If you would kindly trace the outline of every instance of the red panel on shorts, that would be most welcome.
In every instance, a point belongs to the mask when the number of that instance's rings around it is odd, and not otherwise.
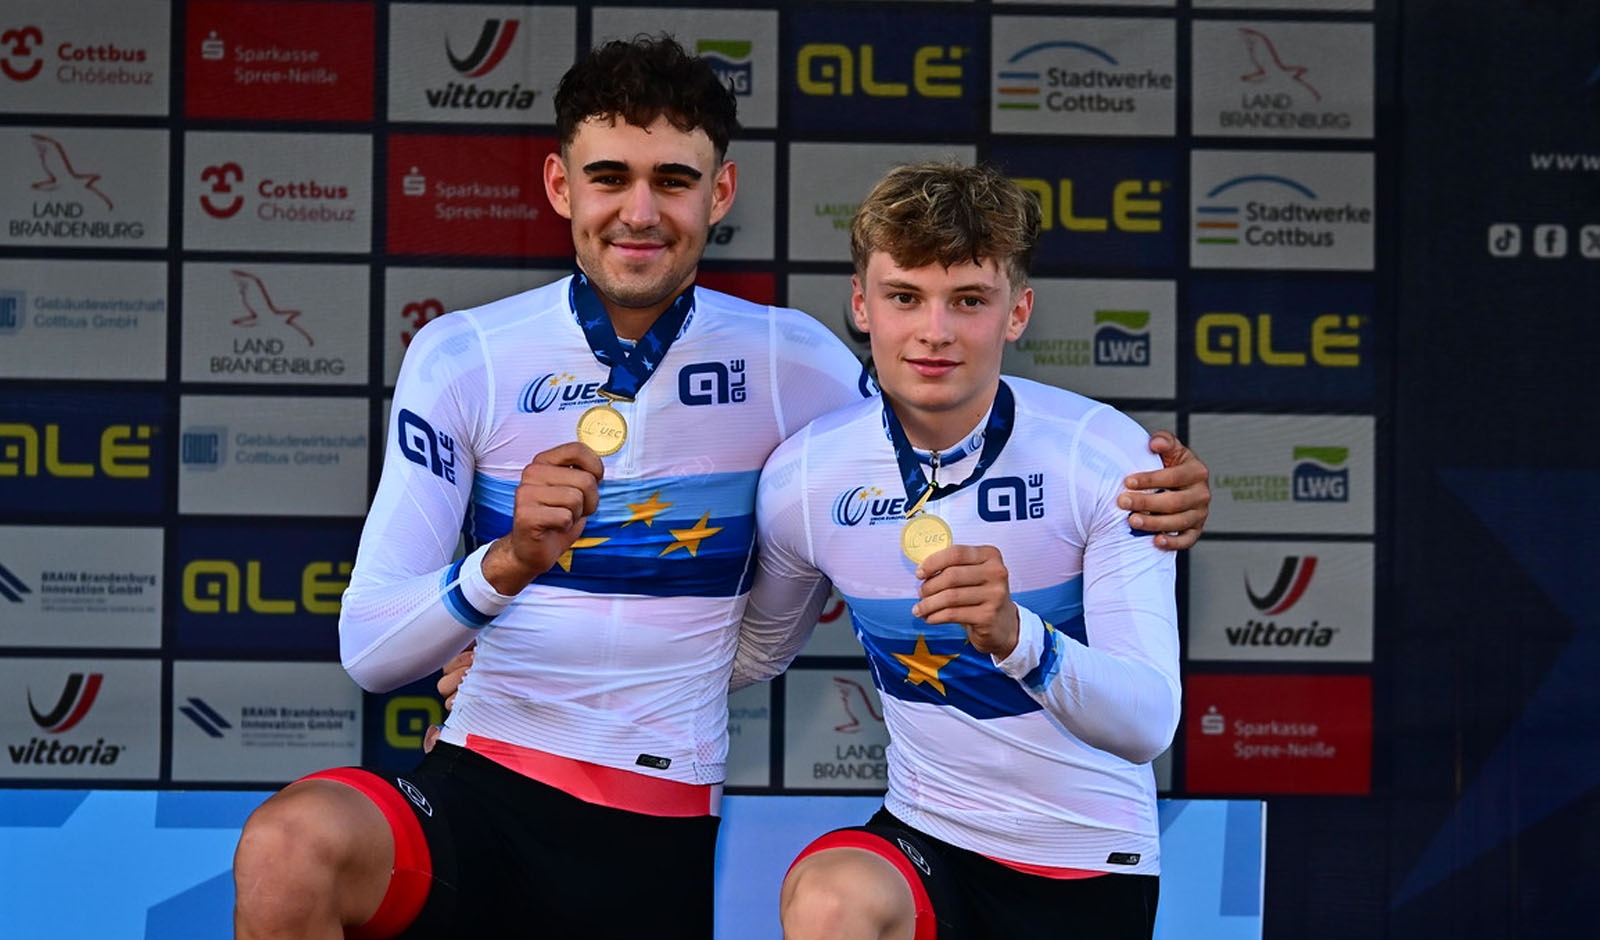
[[[432,883],[431,856],[420,824],[407,800],[383,778],[366,770],[347,767],[321,771],[302,779],[327,779],[353,787],[373,801],[385,815],[394,837],[395,858],[390,884],[378,909],[366,923],[346,931],[348,940],[384,940],[397,935],[410,925],[425,905]],[[419,806],[431,814],[424,798]]]
[[[882,836],[862,830],[838,830],[824,835],[810,843],[796,858],[790,870],[802,860],[817,852],[839,848],[855,848],[871,852],[887,860],[898,870],[909,886],[913,895],[915,911],[915,928],[913,940],[937,940],[937,922],[930,899],[916,869],[904,853]]]

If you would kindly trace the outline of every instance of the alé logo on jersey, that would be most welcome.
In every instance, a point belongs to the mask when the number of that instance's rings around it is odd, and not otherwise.
[[[475,38],[469,43],[459,43],[446,36],[443,43],[445,57],[461,80],[448,82],[443,88],[426,89],[424,93],[429,106],[436,109],[526,111],[533,107],[537,94],[536,90],[522,87],[520,83],[491,85],[487,80],[481,84],[477,81],[491,75],[505,60],[518,40],[521,20],[489,18],[483,21]],[[458,46],[469,51],[458,52]]]
[[[735,359],[724,362],[712,361],[688,364],[680,369],[678,375],[678,393],[680,402],[686,405],[695,406],[744,403],[747,399],[746,374],[746,364],[744,359]]]
[[[1044,482],[1043,474],[1034,473],[1025,478],[1017,476],[999,476],[980,480],[977,489],[977,509],[979,517],[987,522],[999,523],[1043,518],[1045,513]]]
[[[456,443],[450,435],[435,430],[427,421],[408,409],[401,408],[398,417],[397,443],[403,456],[408,460],[421,466],[434,475],[453,484],[457,482],[456,468],[457,458]]]
[[[53,705],[41,710],[31,687],[26,690],[28,709],[34,723],[46,735],[62,735],[81,723],[95,704],[104,680],[103,673],[70,673]],[[108,744],[100,737],[91,745],[64,744],[62,739],[33,737],[26,745],[7,744],[7,752],[13,764],[55,765],[114,764],[124,750],[122,745]],[[46,694],[42,701],[49,702]]]
[[[1293,449],[1292,497],[1295,502],[1347,502],[1349,495],[1348,447],[1324,446],[1298,446]]]
[[[976,489],[978,516],[986,522],[1001,523],[1043,518],[1045,514],[1045,499],[1042,474],[1030,474],[1026,478],[1018,476],[987,477],[979,482]],[[833,502],[830,515],[836,525],[848,527],[886,523],[903,523],[908,501],[904,496],[892,496],[889,491],[877,486],[854,486],[839,493]]]
[[[1230,646],[1329,646],[1338,629],[1321,625],[1316,619],[1305,625],[1281,624],[1275,618],[1290,611],[1304,596],[1317,568],[1318,556],[1291,556],[1283,558],[1270,588],[1263,593],[1257,594],[1247,572],[1244,578],[1245,591],[1251,605],[1260,617],[1247,619],[1243,625],[1225,626],[1224,632]]]

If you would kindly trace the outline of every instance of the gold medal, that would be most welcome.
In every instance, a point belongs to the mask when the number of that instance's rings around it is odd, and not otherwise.
[[[580,416],[577,427],[577,439],[603,457],[615,454],[625,445],[627,434],[627,424],[622,414],[608,403],[591,407]]]
[[[939,516],[921,512],[907,520],[901,531],[901,544],[903,552],[916,564],[920,564],[931,555],[953,545],[953,534],[948,524]]]

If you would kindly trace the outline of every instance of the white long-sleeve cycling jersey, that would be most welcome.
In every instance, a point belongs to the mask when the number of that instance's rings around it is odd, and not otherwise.
[[[1125,415],[1081,395],[1007,376],[1016,403],[1010,437],[980,479],[926,505],[951,526],[954,544],[998,546],[1021,617],[1020,643],[1002,662],[974,650],[958,625],[932,625],[910,614],[920,586],[900,545],[907,495],[878,399],[861,402],[819,419],[775,451],[761,476],[757,514],[760,566],[740,640],[735,686],[780,672],[804,644],[828,579],[844,597],[882,699],[890,738],[887,808],[906,823],[947,842],[1000,859],[1028,864],[1141,874],[1159,872],[1158,820],[1152,760],[1170,743],[1181,707],[1173,556],[1130,528],[1116,501],[1128,473],[1159,467],[1144,431]],[[965,480],[981,457],[979,448],[938,470],[940,483]]]
[[[776,444],[815,417],[861,397],[865,380],[857,359],[821,323],[798,311],[759,305],[696,287],[693,311],[635,401],[616,404],[629,425],[625,447],[605,459],[599,506],[570,552],[516,596],[499,595],[485,580],[479,566],[489,543],[509,530],[515,489],[525,464],[542,451],[574,439],[579,414],[598,403],[610,369],[596,360],[573,313],[569,279],[432,321],[418,333],[405,358],[393,399],[381,480],[363,531],[340,619],[341,660],[361,686],[380,691],[428,675],[476,638],[475,661],[448,719],[443,740],[464,745],[469,734],[664,779],[697,784],[721,782],[727,749],[727,690],[737,628],[753,573],[754,503],[759,469]],[[463,535],[468,554],[455,558]]]

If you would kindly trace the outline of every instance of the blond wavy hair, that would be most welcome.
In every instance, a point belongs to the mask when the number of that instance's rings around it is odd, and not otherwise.
[[[969,261],[979,265],[991,258],[1006,273],[1014,290],[1026,285],[1040,231],[1041,213],[1037,199],[990,165],[967,166],[951,161],[931,161],[896,166],[873,187],[854,215],[851,228],[851,252],[856,274],[863,277],[871,254],[884,251],[898,267],[909,270],[936,263],[946,267]]]

